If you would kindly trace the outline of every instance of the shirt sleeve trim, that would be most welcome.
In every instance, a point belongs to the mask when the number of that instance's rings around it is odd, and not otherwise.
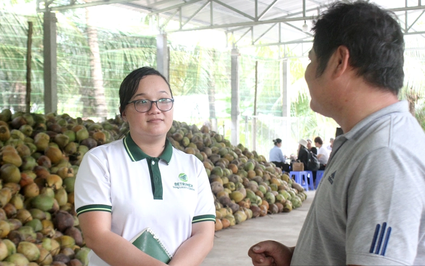
[[[216,221],[215,216],[216,215],[199,215],[201,216],[196,216],[193,218],[192,223],[195,223],[207,221],[211,221],[215,222]]]
[[[78,216],[83,213],[93,211],[99,211],[112,212],[112,206],[106,205],[96,204],[92,204],[94,205],[86,205],[81,207],[76,210]]]

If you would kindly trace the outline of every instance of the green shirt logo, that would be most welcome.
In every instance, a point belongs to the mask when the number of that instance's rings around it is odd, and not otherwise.
[[[187,182],[188,180],[188,178],[186,174],[184,173],[180,173],[179,175],[179,179],[184,182]]]

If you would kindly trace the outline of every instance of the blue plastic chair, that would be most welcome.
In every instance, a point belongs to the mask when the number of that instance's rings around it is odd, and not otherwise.
[[[313,172],[311,171],[304,171],[308,174],[307,178],[308,182],[309,190],[315,190],[315,185],[313,179]]]
[[[317,189],[317,187],[318,187],[323,176],[325,171],[323,170],[318,170],[316,173],[315,189]]]
[[[309,180],[310,178],[312,181],[312,174],[308,173],[310,171],[291,171],[289,174],[289,176],[295,180],[295,182],[302,186],[308,192],[310,183]]]

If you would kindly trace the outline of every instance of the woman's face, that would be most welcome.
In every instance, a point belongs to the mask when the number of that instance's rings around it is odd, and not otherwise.
[[[130,131],[133,139],[141,136],[150,138],[155,137],[165,137],[172,125],[173,119],[173,109],[166,111],[159,110],[156,104],[152,103],[151,109],[144,113],[137,112],[133,103],[126,105],[123,115],[123,119],[129,123]],[[162,77],[155,75],[148,75],[141,79],[137,90],[130,101],[141,100],[145,100],[156,101],[162,98],[172,98],[170,90],[167,84]]]

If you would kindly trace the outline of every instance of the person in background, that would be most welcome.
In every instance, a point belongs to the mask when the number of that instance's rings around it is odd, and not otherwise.
[[[334,3],[315,21],[313,46],[309,54],[310,62],[305,71],[305,77],[311,97],[310,106],[313,111],[334,119],[341,128],[341,135],[335,138],[332,152],[322,179],[309,210],[295,247],[289,247],[275,240],[263,241],[252,246],[248,252],[254,266],[319,265],[425,265],[425,159],[425,133],[415,117],[410,114],[408,101],[399,101],[398,94],[403,85],[404,43],[402,30],[395,15],[372,3],[364,1],[340,1]],[[409,198],[407,207],[406,194]]]
[[[173,119],[173,97],[169,82],[156,70],[149,67],[142,67],[131,72],[123,81],[119,89],[120,103],[119,111],[124,121],[128,123],[129,131],[124,138],[92,149],[84,156],[78,171],[75,186],[75,207],[87,246],[92,250],[89,255],[89,265],[95,266],[118,265],[116,266],[135,265],[158,266],[166,264],[148,255],[137,248],[130,241],[144,229],[149,228],[158,236],[172,257],[168,265],[200,265],[213,246],[215,226],[215,208],[209,180],[201,161],[195,157],[172,147],[166,136],[172,125]]]
[[[311,139],[307,139],[307,149],[317,155],[317,151],[318,152],[316,147],[312,145],[313,143]]]
[[[320,163],[320,167],[319,170],[324,170],[328,161],[329,157],[329,151],[323,146],[323,142],[321,138],[319,137],[317,137],[314,139],[315,145],[318,149],[317,158]]]
[[[330,144],[326,147],[330,154],[331,150],[332,152],[332,147],[334,142],[334,138],[330,138],[329,143]]]
[[[286,162],[286,157],[283,153],[281,149],[282,144],[282,140],[279,138],[277,138],[273,140],[274,145],[272,149],[270,150],[269,154],[269,158],[270,162],[274,163],[276,166],[277,167],[281,168],[284,171],[289,171],[289,166]]]
[[[303,163],[304,165],[304,170],[308,170],[307,164],[308,164],[309,157],[308,154],[309,152],[307,146],[308,142],[304,139],[300,139],[299,141],[299,145],[298,150],[297,160]]]

